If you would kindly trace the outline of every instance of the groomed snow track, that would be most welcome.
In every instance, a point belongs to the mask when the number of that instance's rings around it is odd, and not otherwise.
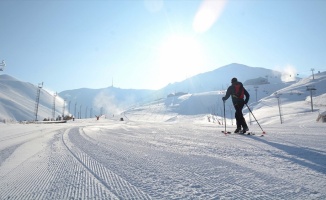
[[[92,154],[87,154],[87,149],[79,148],[81,145],[78,143],[81,138],[80,138],[79,128],[73,128],[63,135],[62,140],[64,144],[71,153],[78,161],[87,171],[89,173],[110,192],[110,196],[112,193],[114,198],[121,199],[150,199],[148,195],[147,195],[142,191],[111,171],[102,164],[95,159],[96,155],[91,158]]]
[[[304,127],[303,134],[297,134],[294,141],[293,133],[287,132],[264,137],[244,137],[236,135],[224,136],[218,128],[212,126],[181,124],[152,124],[129,122],[106,124],[90,124],[66,127],[66,125],[60,125],[48,130],[38,125],[38,129],[22,132],[12,135],[5,135],[0,138],[0,145],[5,145],[0,151],[0,199],[127,199],[326,199],[325,180],[326,172],[325,161],[326,153],[324,145],[325,138],[308,127]],[[308,129],[317,134],[311,135],[304,134]],[[275,133],[282,130],[274,128]]]

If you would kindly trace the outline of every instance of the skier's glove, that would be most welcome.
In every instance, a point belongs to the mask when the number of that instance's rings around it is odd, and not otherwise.
[[[247,104],[248,102],[247,98],[244,103]]]
[[[221,98],[223,99],[221,100],[226,101],[226,98],[224,97]]]

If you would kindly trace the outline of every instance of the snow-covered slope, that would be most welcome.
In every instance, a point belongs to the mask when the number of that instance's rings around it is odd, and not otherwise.
[[[151,90],[143,90],[123,89],[111,87],[100,89],[89,89],[85,88],[65,91],[59,93],[60,96],[73,104],[77,103],[77,107],[81,105],[84,108],[88,107],[93,109],[93,113],[101,113],[109,115],[116,114],[133,106],[150,102],[156,99],[166,98],[169,94],[174,93],[181,92],[194,94],[220,90],[225,89],[230,85],[230,80],[234,77],[238,77],[239,81],[244,82],[247,80],[263,77],[268,79],[269,84],[262,85],[260,84],[248,86],[248,90],[255,90],[255,86],[259,85],[261,91],[257,97],[259,99],[269,95],[270,93],[289,85],[289,83],[282,81],[285,75],[280,72],[264,68],[254,67],[234,63],[229,65],[223,66],[211,71],[196,75],[180,82],[170,84],[163,88],[155,91]],[[199,96],[191,96],[192,101],[195,97],[199,104],[204,100],[198,100]],[[182,113],[189,114],[196,113],[196,111],[189,110]],[[212,104],[210,99],[207,103]],[[70,112],[74,113],[72,108]],[[188,105],[192,107],[190,102]],[[207,112],[207,108],[205,108],[205,112]],[[255,97],[251,99],[257,99]],[[202,106],[207,107],[207,105]],[[210,107],[213,105],[208,105]]]
[[[282,73],[260,68],[255,68],[237,64],[232,64],[191,78],[192,86],[200,89],[200,84],[210,84],[210,79],[216,78],[216,82],[212,83],[216,89],[218,85],[223,85],[224,90],[214,90],[206,91],[209,87],[203,89],[198,92],[189,93],[182,96],[175,96],[167,97],[170,85],[163,90],[152,91],[145,90],[122,89],[111,87],[100,89],[85,89],[87,88],[61,92],[56,98],[56,112],[55,116],[62,115],[64,99],[66,100],[65,110],[67,115],[68,111],[77,118],[80,113],[82,118],[92,117],[101,113],[110,116],[120,114],[123,110],[127,118],[138,120],[171,121],[179,120],[180,116],[203,115],[205,119],[207,115],[211,114],[216,116],[223,117],[224,111],[223,103],[221,100],[230,81],[230,77],[236,76],[240,81],[244,82],[248,79],[260,77],[267,77],[270,84],[252,85],[244,85],[251,95],[249,104],[257,117],[263,123],[280,123],[279,116],[278,102],[274,95],[276,91],[280,96],[281,114],[284,121],[289,122],[293,115],[302,113],[306,116],[310,109],[310,94],[307,90],[307,86],[313,86],[317,89],[313,95],[313,99],[315,110],[323,110],[325,106],[325,73],[315,74],[315,79],[310,78],[289,82],[281,82]],[[35,103],[37,90],[37,86],[32,84],[20,81],[7,75],[1,75],[0,78],[0,121],[19,120],[35,120]],[[52,118],[53,95],[42,89],[38,114],[38,120],[42,120],[45,118]],[[233,107],[230,99],[226,103],[226,116],[232,124],[234,115]],[[180,83],[183,87],[188,87],[188,79]],[[249,120],[248,110],[244,109],[245,116]]]
[[[248,80],[262,77],[263,78],[267,78],[271,84],[275,84],[285,82],[292,79],[295,80],[294,76],[289,74],[285,74],[278,71],[257,67],[252,67],[240,64],[234,63],[224,66],[220,67],[212,71],[207,72],[199,74],[195,76],[188,78],[183,81],[174,83],[167,86],[161,89],[160,92],[164,94],[168,93],[177,92],[183,92],[194,93],[207,92],[209,91],[226,89],[230,82],[233,77],[237,77],[239,81],[244,83]],[[291,79],[288,78],[291,76]]]
[[[260,100],[258,104],[254,104],[253,107],[258,118],[261,118],[263,122],[270,123],[278,122],[287,123],[294,121],[300,120],[304,123],[315,122],[318,115],[314,112],[322,112],[326,110],[326,99],[325,101],[326,93],[326,72],[315,74],[314,78],[311,76],[294,83],[289,86],[279,90],[267,97]],[[312,95],[313,107],[311,107],[311,93]],[[317,89],[310,92],[309,88]],[[313,108],[313,112],[311,112]]]
[[[326,110],[326,103],[325,99],[326,91],[326,72],[316,74],[314,80],[310,77],[301,80],[297,82],[281,83],[267,84],[258,86],[246,86],[251,96],[250,100],[248,104],[260,124],[276,124],[281,122],[279,110],[281,110],[281,115],[282,123],[296,122],[298,120],[302,120],[302,123],[315,123],[318,113]],[[191,115],[204,120],[208,121],[208,116],[212,119],[212,115],[217,116],[215,120],[209,120],[212,122],[221,121],[224,116],[224,106],[222,100],[225,91],[213,91],[211,92],[197,93],[178,96],[174,96],[143,105],[132,108],[128,110],[124,113],[127,118],[132,120],[153,121],[166,121],[189,120],[196,121],[199,119],[189,119]],[[234,110],[230,98],[225,104],[227,124],[234,124]],[[247,121],[251,124],[255,124],[255,120],[253,116],[248,114],[251,112],[246,108],[244,108],[244,113]],[[313,100],[314,112],[311,112],[310,91],[307,91],[307,86],[317,89],[313,92]],[[275,95],[275,94],[279,94],[279,102]]]
[[[28,120],[28,121],[36,119],[35,110],[37,91],[38,87],[30,83],[20,81],[8,75],[0,75],[0,121],[19,121]],[[40,95],[39,105],[38,110],[38,120],[42,120],[45,118],[52,118],[53,98],[54,100],[53,93],[52,95],[48,92],[42,89]],[[63,109],[63,101],[60,97],[56,97],[56,110],[55,117],[62,115]]]

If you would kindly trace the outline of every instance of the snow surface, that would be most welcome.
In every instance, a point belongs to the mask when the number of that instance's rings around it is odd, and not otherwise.
[[[185,116],[184,120],[169,122],[153,122],[121,121],[117,119],[83,120],[72,121],[65,124],[1,124],[0,145],[0,199],[326,199],[326,141],[325,124],[320,123],[304,124],[299,123],[285,126],[273,125],[263,126],[267,133],[264,137],[259,137],[261,132],[257,126],[250,127],[257,134],[252,136],[232,135],[225,135],[220,132],[225,128],[216,124],[207,122],[205,118],[190,116]],[[227,130],[235,128],[228,124]]]
[[[252,110],[266,134],[261,138],[262,131],[248,111],[244,109],[246,119],[250,129],[256,135],[248,136],[232,134],[224,135],[221,131],[225,130],[220,102],[216,105],[216,99],[221,99],[224,94],[218,91],[184,95],[160,100],[130,109],[119,115],[98,119],[79,119],[60,124],[34,124],[0,123],[0,199],[211,199],[326,199],[326,123],[316,123],[319,113],[325,112],[326,73],[315,75],[315,80],[305,79],[294,83],[285,88],[279,90],[283,123],[281,125],[277,99],[273,93],[258,101],[250,104]],[[310,110],[310,96],[305,87],[313,85],[317,89],[313,95],[314,111]],[[235,127],[232,115],[227,114],[226,127],[227,131],[233,131]],[[229,99],[226,112],[232,113]]]

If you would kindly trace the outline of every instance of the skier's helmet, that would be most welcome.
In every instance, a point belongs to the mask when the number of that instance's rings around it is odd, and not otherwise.
[[[237,78],[232,78],[231,83],[233,83],[237,82]]]

